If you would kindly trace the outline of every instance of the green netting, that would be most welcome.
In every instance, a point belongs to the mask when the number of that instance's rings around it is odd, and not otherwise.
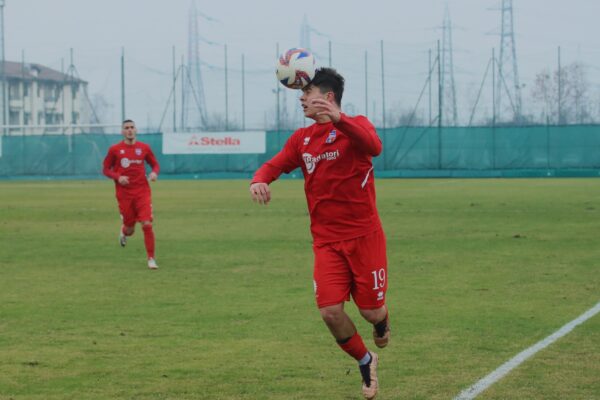
[[[500,127],[448,127],[440,129],[423,127],[397,128],[378,131],[384,143],[384,153],[374,160],[376,170],[382,176],[422,177],[429,176],[597,176],[600,172],[600,125],[575,125],[567,126]],[[109,146],[122,139],[119,134],[81,134],[77,135],[1,136],[0,178],[39,177],[101,177],[101,164]],[[267,132],[266,154],[174,155],[162,155],[162,133],[140,135],[140,140],[149,144],[154,150],[161,164],[162,176],[210,177],[247,177],[281,148],[292,132]]]

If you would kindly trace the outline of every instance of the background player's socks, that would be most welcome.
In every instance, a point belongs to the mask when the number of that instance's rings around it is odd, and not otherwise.
[[[367,354],[368,356],[368,351],[360,335],[356,332],[352,337],[341,340],[336,340],[341,349],[348,353],[352,357],[358,361],[361,361]]]
[[[385,318],[381,321],[375,324],[374,323],[374,328],[378,337],[383,337],[385,334],[388,327],[388,315],[387,312]]]
[[[155,238],[152,225],[143,225],[142,227],[144,234],[144,241],[147,253],[147,257],[153,259],[155,255]]]

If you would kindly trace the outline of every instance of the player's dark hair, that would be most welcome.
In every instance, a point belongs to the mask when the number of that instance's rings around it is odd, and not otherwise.
[[[127,123],[131,123],[135,124],[135,122],[134,121],[130,119],[127,119],[122,122],[122,126],[126,124]]]
[[[325,93],[329,91],[333,92],[335,100],[338,106],[340,107],[344,89],[344,79],[335,69],[323,67],[316,70],[314,78],[310,82],[309,86],[318,87],[321,93]]]

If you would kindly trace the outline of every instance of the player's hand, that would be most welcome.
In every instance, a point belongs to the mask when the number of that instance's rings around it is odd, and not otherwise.
[[[120,176],[118,179],[118,183],[123,186],[125,186],[129,184],[129,178],[126,176]]]
[[[322,110],[316,113],[317,116],[324,115],[329,117],[333,123],[338,123],[341,117],[341,113],[338,107],[334,104],[324,99],[317,98],[312,100],[312,105]]]
[[[152,172],[148,175],[148,179],[153,182],[157,180],[158,175],[154,172]]]
[[[269,186],[265,183],[255,183],[250,186],[250,191],[253,202],[257,202],[260,204],[267,205],[271,199],[271,195]]]

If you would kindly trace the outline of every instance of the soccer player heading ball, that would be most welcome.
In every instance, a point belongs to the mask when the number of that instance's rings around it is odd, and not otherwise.
[[[119,235],[119,244],[124,247],[127,241],[127,237],[133,235],[136,222],[141,222],[147,255],[147,261],[149,269],[158,269],[155,259],[155,238],[152,225],[153,217],[152,212],[151,191],[147,180],[156,181],[159,170],[159,165],[149,145],[136,140],[137,130],[135,124],[132,120],[125,120],[122,124],[123,141],[110,147],[103,163],[103,174],[115,181],[116,195],[122,220],[122,224]],[[145,162],[149,164],[152,170],[146,179]]]
[[[352,297],[363,317],[373,325],[373,338],[376,346],[382,348],[388,344],[390,333],[385,296],[387,288],[387,271],[386,242],[377,210],[372,159],[382,152],[382,143],[370,121],[364,116],[349,117],[341,112],[341,100],[344,88],[344,78],[332,68],[320,68],[312,80],[304,89],[300,100],[305,116],[316,121],[311,126],[298,129],[288,140],[281,151],[257,170],[253,178],[250,191],[253,201],[267,205],[271,198],[269,185],[283,173],[289,173],[300,166],[305,180],[305,190],[311,222],[314,258],[314,285],[316,301],[322,318],[341,348],[358,362],[363,382],[362,389],[365,398],[374,399],[378,389],[377,371],[378,357],[376,353],[368,351],[354,324],[344,310],[344,303]]]

